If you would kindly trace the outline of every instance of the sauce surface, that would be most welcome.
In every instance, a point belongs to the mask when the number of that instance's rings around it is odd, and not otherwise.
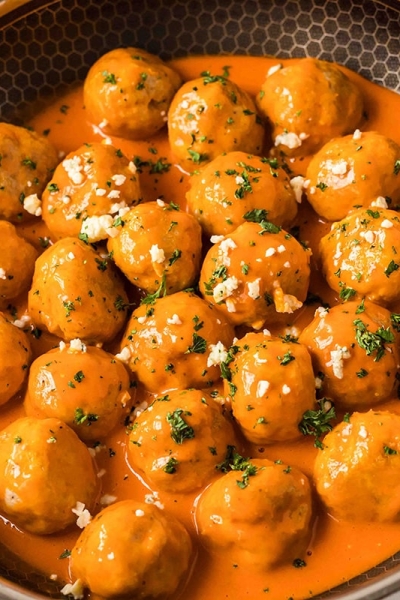
[[[316,507],[313,534],[307,554],[306,565],[300,569],[288,564],[263,573],[238,567],[231,556],[207,553],[197,542],[197,559],[187,586],[175,595],[196,600],[217,600],[242,598],[280,600],[308,598],[342,583],[388,558],[400,548],[400,523],[388,524],[340,523]],[[171,163],[170,169],[151,175],[145,167],[140,177],[144,202],[161,198],[184,206],[190,175],[174,162],[169,150],[166,129],[149,140],[137,142],[111,138],[115,147],[121,149],[127,157],[139,156],[144,161]],[[62,534],[41,537],[21,532],[5,518],[0,518],[0,540],[10,549],[35,568],[49,575],[57,575],[59,581],[69,581],[68,560],[60,558],[66,548],[71,550],[80,532],[77,527]],[[86,121],[81,87],[67,94],[34,119],[31,124],[38,133],[48,130],[49,139],[61,153],[60,157],[86,142],[101,141],[104,136]],[[150,486],[130,468],[126,459],[127,433],[122,425],[104,441],[96,455],[96,461],[101,474],[102,496],[110,495],[119,500],[131,498],[143,501],[146,494],[152,494]],[[203,71],[219,74],[228,64],[231,79],[254,96],[259,90],[269,68],[279,62],[283,64],[290,62],[269,58],[225,57],[197,57],[172,61],[171,65],[179,72],[184,80],[193,79]],[[367,117],[361,129],[381,132],[400,144],[400,126],[393,117],[399,109],[400,100],[397,95],[374,85],[346,70],[347,74],[357,83],[364,97]],[[297,467],[310,477],[317,450],[313,445],[313,439],[307,438],[294,443],[276,444],[261,448],[248,446],[248,456],[282,461]],[[194,513],[198,492],[191,494],[170,494],[159,492],[159,501],[186,526],[195,540],[196,536]],[[313,250],[315,259],[318,240],[330,228],[303,203],[297,221],[301,229],[301,238],[307,240]],[[302,309],[276,326],[271,333],[279,333],[289,326],[302,328],[312,319],[315,306]],[[2,407],[0,415],[0,430],[24,414],[21,395]],[[337,299],[314,269],[310,290],[332,304],[337,303]],[[20,225],[19,231],[38,248],[38,237],[46,235],[43,223]],[[32,340],[35,357],[58,343],[56,338],[45,333],[40,340]],[[307,159],[290,162],[294,175],[305,174]],[[379,407],[400,413],[394,400]],[[146,398],[139,388],[136,400],[137,404]],[[22,304],[16,308],[23,313]]]

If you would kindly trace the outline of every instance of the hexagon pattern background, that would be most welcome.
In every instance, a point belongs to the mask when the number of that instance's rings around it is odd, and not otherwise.
[[[0,21],[0,119],[17,122],[22,114],[28,115],[40,105],[41,99],[49,100],[75,82],[83,80],[89,68],[100,55],[117,46],[139,46],[166,59],[191,54],[232,54],[275,55],[282,58],[312,56],[341,63],[380,84],[400,92],[400,6],[393,0],[383,3],[369,0],[106,0],[35,0]],[[62,597],[55,583],[24,565],[0,545],[0,576],[47,597]],[[400,563],[400,554],[380,566],[320,598],[334,597]]]

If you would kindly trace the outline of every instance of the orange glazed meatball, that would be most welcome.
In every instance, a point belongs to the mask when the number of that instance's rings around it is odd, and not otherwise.
[[[108,248],[116,264],[130,281],[150,293],[154,293],[162,284],[167,293],[174,293],[192,285],[197,277],[200,269],[201,249],[201,228],[194,217],[160,200],[154,202],[147,202],[132,209],[124,216],[117,236],[108,240]]]
[[[399,337],[397,332],[398,324],[391,320],[391,315],[388,310],[368,301],[362,302],[349,301],[345,304],[328,309],[318,308],[314,319],[302,332],[299,339],[301,343],[306,345],[311,355],[315,371],[320,379],[323,394],[333,399],[337,405],[346,408],[355,408],[376,404],[389,398],[395,387],[397,371],[399,367],[399,353],[398,349]],[[394,319],[399,315],[393,315]]]
[[[313,153],[332,138],[354,131],[361,120],[363,112],[363,101],[360,91],[336,65],[313,58],[303,58],[283,68],[276,67],[270,70],[257,98],[257,104],[261,114],[268,118],[272,125],[274,144],[278,151],[291,156],[307,155]]]
[[[6,221],[0,221],[0,237],[2,249],[0,259],[0,307],[6,307],[10,300],[15,298],[20,294],[27,291],[30,286],[34,270],[34,265],[38,254],[35,248],[23,238],[19,236],[15,227],[10,223]]]
[[[280,563],[290,563],[304,556],[311,533],[312,502],[310,485],[306,477],[298,469],[283,465],[280,460],[275,463],[267,460],[245,459],[235,453],[225,468],[231,470],[209,486],[200,497],[197,507],[196,518],[199,533],[205,545],[212,551],[223,551],[233,563],[246,567],[251,565],[264,570]]]
[[[116,503],[101,511],[87,526],[81,534],[71,554],[71,574],[78,581],[74,584],[83,592],[83,588],[88,588],[93,594],[105,598],[133,597],[138,600],[157,597],[169,597],[178,587],[189,567],[192,556],[192,546],[190,537],[185,528],[177,519],[154,506],[132,500],[124,500]]]
[[[114,223],[122,209],[123,213],[131,205],[137,204],[141,199],[140,188],[135,165],[126,158],[118,148],[102,143],[93,143],[84,145],[67,156],[57,167],[50,182],[43,194],[42,203],[43,218],[52,234],[58,238],[78,235],[87,241],[95,242],[117,234]]]
[[[299,426],[305,411],[314,409],[315,400],[315,380],[310,355],[304,345],[266,336],[262,333],[248,333],[231,347],[223,372],[226,376],[225,391],[231,398],[233,414],[247,440],[256,444],[265,444],[295,439],[301,437]]]
[[[80,337],[86,341],[95,343],[108,341],[114,338],[125,322],[125,309],[127,298],[120,275],[116,272],[113,264],[90,246],[75,238],[64,238],[46,250],[37,260],[32,285],[28,299],[29,313],[36,325],[43,325],[51,333],[68,340]]]
[[[291,313],[302,306],[307,294],[310,271],[309,263],[310,253],[291,235],[272,223],[262,220],[261,223],[247,222],[239,226],[232,234],[215,244],[209,251],[204,260],[200,277],[200,290],[203,296],[219,307],[234,325],[244,324],[259,329],[265,324],[275,322],[278,313]]]
[[[41,215],[40,197],[58,162],[57,152],[47,139],[22,127],[19,127],[5,123],[0,123],[0,218],[15,222]]]
[[[205,485],[214,476],[217,465],[224,459],[228,445],[233,445],[235,440],[231,423],[224,416],[220,405],[216,403],[210,395],[199,390],[192,389],[181,391],[177,390],[157,398],[149,407],[138,416],[132,427],[128,449],[130,462],[134,468],[141,470],[156,488],[172,492],[189,492]]]
[[[220,378],[220,364],[226,359],[227,349],[231,344],[234,336],[234,330],[222,313],[215,307],[192,293],[186,292],[179,292],[143,304],[134,311],[127,325],[121,345],[121,353],[117,356],[126,361],[131,370],[150,392],[158,393],[173,389],[182,389],[191,387],[202,388],[210,386]]]
[[[28,337],[25,332],[18,328],[7,320],[3,313],[0,312],[0,405],[4,404],[14,396],[21,388],[26,378],[32,355]]]
[[[399,203],[400,199],[400,148],[397,143],[383,135],[375,132],[361,132],[357,129],[353,135],[334,139],[324,145],[312,159],[308,167],[306,176],[309,181],[307,189],[307,198],[317,213],[328,220],[336,220],[343,219],[354,208],[368,207],[375,204],[387,208],[387,202]]]
[[[251,97],[234,83],[221,76],[213,76],[205,72],[202,77],[185,83],[176,94],[171,104],[168,115],[168,132],[171,149],[180,162],[193,169],[195,165],[212,160],[222,153],[237,150],[249,153],[260,154],[262,149],[264,133],[264,129],[261,121],[256,113],[256,107]]]
[[[77,520],[75,510],[82,504],[90,509],[94,504],[97,493],[97,478],[89,451],[85,445],[67,425],[58,419],[38,419],[26,417],[17,420],[0,432],[0,511],[19,527],[36,534],[49,534],[63,530]]]
[[[400,220],[397,212],[383,209],[359,209],[340,221],[333,224],[331,232],[324,236],[320,241],[320,255],[323,272],[330,287],[339,293],[341,299],[345,300],[356,295],[367,298],[372,301],[386,306],[400,298]]]
[[[288,178],[276,159],[270,159],[249,155],[244,152],[230,152],[217,157],[191,178],[191,187],[186,195],[189,210],[198,220],[207,235],[226,235],[232,232],[249,217],[254,213],[254,218],[260,215],[278,225],[283,226],[290,226],[297,213],[297,205],[295,195]]]
[[[314,478],[318,494],[329,511],[335,518],[346,521],[399,521],[400,514],[400,416],[386,411],[371,411],[364,413],[353,413],[348,420],[337,425],[324,439],[324,448],[318,452],[314,467]]]
[[[181,82],[180,76],[157,57],[141,49],[129,47],[115,49],[107,53],[94,63],[89,71],[84,84],[84,102],[90,120],[98,126],[104,133],[131,139],[141,139],[154,134],[164,126],[167,119],[166,115],[171,101]]]
[[[123,364],[112,355],[99,348],[87,346],[77,338],[67,345],[62,341],[59,347],[39,356],[33,363],[30,370],[25,406],[26,414],[40,418],[56,417],[68,424],[83,441],[97,440],[107,435],[119,423],[123,424],[124,419],[130,408],[130,383],[127,371]]]

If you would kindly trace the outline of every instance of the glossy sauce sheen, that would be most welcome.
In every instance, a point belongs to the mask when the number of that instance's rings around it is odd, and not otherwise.
[[[195,541],[198,556],[190,580],[175,596],[194,600],[253,599],[285,600],[308,598],[343,582],[383,561],[400,549],[400,524],[364,524],[340,523],[325,514],[316,505],[313,533],[306,559],[306,567],[296,569],[292,564],[265,572],[254,572],[236,565],[231,556],[207,554]],[[81,87],[61,98],[31,123],[38,134],[50,128],[49,138],[58,150],[68,153],[86,142],[101,141],[101,133],[86,122]],[[48,575],[55,573],[60,581],[68,580],[68,560],[59,558],[64,550],[72,548],[80,532],[77,527],[62,534],[40,537],[22,532],[0,517],[0,540],[27,562]],[[160,197],[183,205],[190,176],[174,163],[169,153],[166,130],[149,141],[134,142],[113,138],[113,144],[129,157],[139,155],[142,159],[155,161],[160,158],[173,164],[168,172],[157,175],[141,174],[141,184],[144,201],[151,201]],[[126,447],[129,440],[122,424],[104,443],[96,458],[98,469],[103,470],[101,495],[110,494],[120,500],[131,498],[143,501],[145,495],[151,491],[145,482],[133,473],[126,460]],[[226,57],[200,57],[177,60],[171,63],[185,80],[196,78],[203,71],[219,74],[229,64],[230,78],[254,96],[259,90],[269,68],[281,61],[274,58]],[[393,116],[399,112],[400,100],[396,94],[373,85],[354,74],[346,71],[357,83],[363,93],[368,120],[361,125],[361,130],[378,131],[400,143],[400,128]],[[311,439],[304,439],[294,443],[276,444],[264,448],[248,447],[248,455],[257,458],[279,459],[287,464],[299,467],[306,475],[311,476],[316,450]],[[199,493],[175,495],[159,492],[164,507],[183,522],[196,539],[194,516],[196,500]],[[316,257],[318,239],[331,227],[315,215],[310,208],[302,205],[297,221],[301,227],[301,238],[308,241]],[[0,429],[24,413],[20,397],[1,407]],[[293,325],[301,328],[311,320],[315,305],[301,310],[281,323],[282,328]],[[318,294],[332,304],[338,301],[317,273],[313,273],[311,291]],[[19,227],[20,231],[37,246],[39,236],[45,235],[43,224],[30,224]],[[33,340],[35,357],[58,343],[57,338],[44,334],[39,341]],[[296,175],[305,173],[307,160],[297,160],[290,165]],[[394,401],[381,406],[400,413]],[[145,399],[139,388],[136,403]],[[61,105],[66,105],[69,109],[60,112]],[[149,148],[157,148],[157,154],[149,152]],[[273,333],[281,332],[278,324]]]

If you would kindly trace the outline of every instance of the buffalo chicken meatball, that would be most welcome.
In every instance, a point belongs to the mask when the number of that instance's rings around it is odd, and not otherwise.
[[[306,345],[311,355],[315,371],[321,381],[321,388],[324,395],[333,399],[337,405],[346,408],[354,408],[377,404],[389,398],[395,387],[397,371],[399,367],[398,335],[397,330],[396,315],[391,316],[390,311],[368,301],[357,302],[350,301],[343,305],[338,305],[328,309],[318,308],[314,319],[303,331],[300,336],[300,342]]]
[[[205,388],[212,385],[220,378],[220,364],[226,359],[227,349],[231,344],[234,336],[234,330],[223,314],[214,306],[190,292],[178,292],[143,304],[134,311],[127,325],[121,345],[121,352],[118,356],[125,360],[130,369],[150,392],[158,393],[173,389],[182,389],[190,387]]]
[[[332,138],[351,132],[359,125],[363,112],[363,102],[361,94],[356,85],[341,71],[337,65],[313,58],[303,58],[281,69],[279,64],[270,70],[257,98],[257,104],[261,114],[268,118],[272,126],[274,143],[278,151],[291,156],[303,156],[313,153]]]
[[[28,373],[28,369],[32,356],[30,344],[27,334],[8,321],[2,312],[0,312],[0,405],[4,404],[14,396],[21,388],[25,380]]]
[[[375,521],[384,522],[400,520],[400,416],[386,411],[371,411],[364,413],[354,413],[345,421],[336,426],[324,439],[323,448],[318,452],[314,467],[314,478],[317,491],[327,509],[335,518],[345,521]]]
[[[122,598],[127,597],[139,600],[161,596],[165,598],[176,590],[189,568],[192,555],[192,546],[190,537],[185,528],[177,519],[154,506],[132,500],[126,500],[115,503],[103,510],[85,527],[71,553],[71,574],[76,580],[73,588],[81,593],[87,587],[94,595],[106,598]],[[64,587],[64,593],[68,593],[71,583]]]
[[[78,338],[95,343],[108,341],[115,337],[124,324],[127,298],[121,277],[109,259],[95,250],[90,246],[76,238],[64,238],[50,247],[37,259],[32,285],[28,299],[29,313],[36,325],[46,327],[49,332],[68,340]]]
[[[156,488],[174,492],[189,492],[205,485],[213,477],[217,465],[224,459],[228,447],[235,443],[232,425],[224,415],[220,405],[216,403],[209,394],[195,389],[173,391],[159,397],[145,410],[137,418],[132,427],[129,448],[129,460],[133,467],[142,471]]]
[[[249,155],[244,152],[237,151],[220,155],[203,168],[197,175],[193,175],[191,179],[191,187],[186,196],[189,210],[198,220],[207,235],[226,235],[232,232],[249,217],[262,214],[265,218],[280,226],[290,226],[297,213],[297,205],[295,195],[288,178],[277,159],[270,159]]]
[[[311,533],[312,501],[310,485],[307,478],[297,469],[283,464],[280,460],[275,463],[265,460],[248,460],[235,453],[224,469],[229,471],[210,485],[201,495],[197,506],[196,519],[199,533],[206,547],[213,551],[224,551],[234,563],[244,567],[251,566],[264,570],[281,563],[290,563],[304,556]]]
[[[42,201],[43,218],[51,233],[58,238],[79,235],[92,243],[117,234],[117,229],[113,228],[115,220],[120,216],[120,211],[125,212],[130,205],[137,204],[141,199],[140,188],[135,165],[126,158],[118,148],[101,143],[93,143],[84,145],[68,155],[56,168],[51,180],[43,194]]]
[[[0,433],[0,511],[7,516],[17,525],[30,532],[37,534],[49,534],[60,531],[77,521],[77,515],[85,504],[89,511],[94,504],[97,494],[97,479],[92,460],[88,449],[68,426],[58,419],[38,419],[25,417],[16,420]]]
[[[400,147],[390,138],[375,132],[361,132],[357,129],[353,135],[333,139],[322,147],[313,157],[308,167],[306,177],[308,181],[307,188],[307,197],[316,212],[326,219],[331,221],[343,219],[354,208],[368,207],[375,204],[387,207],[387,201],[397,204],[400,200]]]
[[[349,215],[341,221],[334,223],[331,231],[320,240],[320,254],[323,272],[330,287],[340,295],[340,299],[345,300],[357,295],[386,306],[400,298],[400,261],[399,257],[400,239],[400,220],[397,212],[384,209],[359,209]]]
[[[310,252],[306,249],[290,234],[268,221],[261,221],[261,223],[247,222],[241,225],[231,234],[215,244],[208,252],[203,263],[200,279],[200,290],[203,296],[219,307],[234,325],[244,324],[259,329],[265,324],[275,322],[278,313],[291,313],[302,306],[307,294],[310,271]]]
[[[56,417],[68,424],[83,441],[102,439],[119,423],[123,423],[130,408],[130,380],[125,366],[112,355],[99,348],[87,346],[77,338],[67,345],[62,341],[59,347],[39,356],[32,364],[29,375],[27,394],[25,400],[25,410],[28,415],[40,418]]]
[[[226,376],[225,391],[231,398],[233,414],[247,440],[257,444],[265,444],[290,440],[301,437],[299,426],[305,411],[314,409],[315,400],[315,380],[310,356],[305,346],[298,343],[270,337],[260,333],[248,333],[231,347],[224,371]]]
[[[84,103],[90,119],[106,134],[131,139],[141,139],[154,134],[166,124],[169,105],[181,82],[180,76],[157,57],[141,49],[129,47],[115,49],[107,53],[94,63],[89,71],[84,84]]]
[[[34,271],[34,266],[38,253],[32,245],[19,235],[15,227],[10,223],[6,221],[0,221],[0,238],[2,246],[0,261],[0,307],[6,307],[10,300],[15,298],[29,289]]]
[[[212,160],[223,153],[238,150],[249,153],[260,154],[263,146],[264,128],[256,112],[255,104],[249,95],[235,84],[222,76],[213,76],[205,72],[202,77],[185,83],[178,91],[172,101],[168,115],[168,127],[169,141],[172,151],[179,161],[188,167]]]
[[[5,123],[0,123],[0,218],[15,222],[42,215],[40,197],[58,162],[57,152],[46,138],[24,128]]]
[[[124,216],[117,236],[109,239],[108,248],[116,264],[131,282],[150,293],[154,293],[162,283],[167,293],[173,293],[188,287],[193,284],[199,273],[201,254],[201,229],[195,218],[173,205],[169,205],[160,200],[156,202],[147,202],[132,209]]]

